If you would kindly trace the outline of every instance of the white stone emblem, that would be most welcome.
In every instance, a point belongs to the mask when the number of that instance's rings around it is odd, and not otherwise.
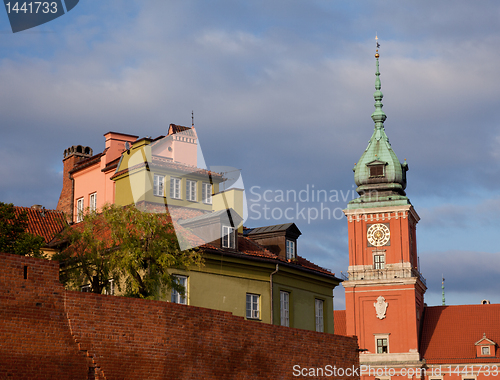
[[[377,314],[377,318],[381,319],[381,320],[385,318],[386,314],[386,311],[388,306],[388,302],[386,302],[384,297],[383,296],[380,296],[377,298],[377,302],[373,304],[375,308]]]

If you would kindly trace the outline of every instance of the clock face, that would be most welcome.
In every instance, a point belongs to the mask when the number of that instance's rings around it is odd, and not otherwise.
[[[369,227],[367,234],[367,238],[369,243],[374,246],[378,247],[386,245],[389,241],[390,237],[390,230],[386,225],[382,224],[374,224]]]

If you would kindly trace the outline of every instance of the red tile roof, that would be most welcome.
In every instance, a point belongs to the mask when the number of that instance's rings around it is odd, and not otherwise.
[[[23,207],[15,206],[16,217],[25,211],[28,217],[28,231],[29,233],[43,237],[46,244],[50,242],[53,238],[67,226],[66,218],[62,212],[54,210],[38,209],[27,207]]]
[[[421,353],[428,364],[465,363],[479,363],[498,362],[500,358],[499,346],[500,342],[500,304],[439,306],[425,308],[423,319],[421,343]],[[496,356],[491,358],[476,358],[476,344],[484,335],[489,339],[497,343]]]
[[[205,242],[189,230],[180,225],[178,221],[184,219],[190,219],[208,213],[205,211],[184,207],[170,206],[171,210],[169,214],[169,206],[162,204],[158,204],[142,202],[137,207],[145,207],[148,211],[158,213],[165,216],[167,222],[173,222],[176,233],[191,243],[194,247],[198,246],[202,249],[216,253],[229,252],[259,258],[267,259],[279,263],[285,263],[289,266],[293,266],[314,271],[324,275],[335,277],[333,273],[297,255],[297,260],[287,261],[282,259],[277,255],[268,250],[251,239],[238,233],[238,251],[231,251],[225,248],[220,248]],[[109,232],[106,228],[100,232],[99,237],[105,239],[109,236]],[[81,225],[78,223],[71,226],[71,228],[81,228]],[[53,241],[54,246],[63,242],[61,241]]]
[[[69,171],[70,174],[74,173],[84,168],[88,167],[92,165],[100,162],[101,158],[105,153],[106,152],[102,152],[90,157],[81,160],[76,163],[75,164],[74,168]]]
[[[338,335],[342,335],[346,336],[346,311],[344,310],[334,310],[334,333]]]

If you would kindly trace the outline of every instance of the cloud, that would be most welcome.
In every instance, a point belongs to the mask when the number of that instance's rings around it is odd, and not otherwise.
[[[421,253],[421,269],[427,281],[429,304],[440,304],[441,294],[441,276],[443,275],[445,279],[445,291],[447,304],[460,304],[479,303],[483,299],[489,299],[494,303],[500,302],[498,295],[500,294],[500,284],[498,281],[500,274],[500,256],[498,252],[492,253],[486,252],[451,250],[450,251],[430,252]]]
[[[164,134],[169,123],[190,124],[192,111],[208,165],[230,165],[241,169],[247,188],[258,185],[265,189],[302,189],[308,184],[320,189],[353,190],[353,163],[359,159],[372,132],[374,78],[374,19],[382,46],[380,64],[387,132],[400,161],[407,157],[410,168],[407,192],[421,216],[418,245],[440,252],[463,249],[465,239],[485,252],[497,250],[493,240],[500,183],[498,105],[500,76],[495,63],[499,61],[500,29],[497,18],[500,5],[489,0],[478,3],[459,1],[453,8],[433,2],[406,3],[365,1],[341,2],[307,1],[246,2],[224,1],[188,1],[178,2],[113,0],[82,3],[69,14],[46,27],[56,33],[7,36],[0,42],[5,52],[0,64],[0,113],[2,117],[0,148],[0,173],[5,179],[0,187],[0,200],[25,205],[36,203],[55,205],[61,188],[62,151],[73,144],[90,145],[97,154],[104,148],[103,134],[110,130],[155,137]],[[346,220],[321,220],[310,224],[298,221],[305,257],[337,272],[347,269]],[[274,221],[260,219],[254,225],[270,224]],[[443,269],[449,264],[438,262]]]

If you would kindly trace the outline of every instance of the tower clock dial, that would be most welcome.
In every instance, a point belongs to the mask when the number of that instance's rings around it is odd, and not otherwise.
[[[389,241],[390,237],[390,230],[386,225],[382,224],[374,224],[369,227],[367,234],[367,238],[369,243],[374,246],[378,247],[386,245]]]

